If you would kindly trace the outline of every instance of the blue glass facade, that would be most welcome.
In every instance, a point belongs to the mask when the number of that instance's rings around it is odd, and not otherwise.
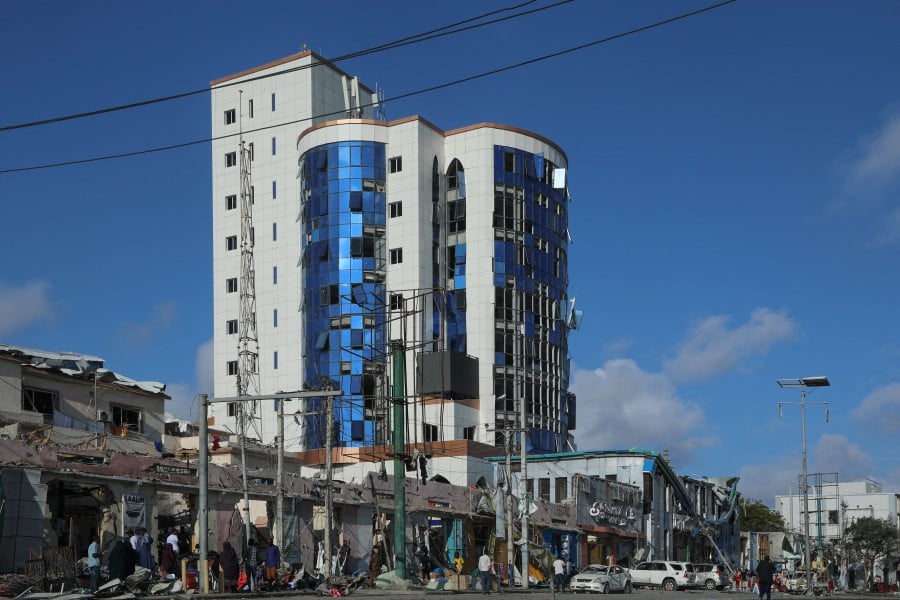
[[[302,239],[301,243],[303,334],[303,375],[307,384],[315,387],[326,385],[344,392],[334,406],[335,446],[362,446],[376,444],[375,409],[376,390],[383,367],[386,329],[385,248],[386,208],[385,185],[385,145],[367,141],[344,141],[311,148],[300,157]],[[308,416],[308,448],[324,447],[323,420]]]
[[[497,421],[513,424],[518,408],[516,399],[524,397],[531,447],[533,452],[556,452],[564,450],[570,427],[574,427],[574,397],[568,394],[569,371],[568,345],[567,204],[566,190],[553,187],[554,165],[540,154],[534,154],[510,147],[494,146],[494,257],[495,325],[494,381]]]

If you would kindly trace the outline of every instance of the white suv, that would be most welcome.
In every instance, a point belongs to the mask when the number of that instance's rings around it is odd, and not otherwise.
[[[713,590],[722,588],[729,584],[729,579],[724,568],[721,564],[699,563],[693,563],[696,576],[696,580],[699,586],[704,587],[708,590]]]
[[[683,589],[696,587],[696,576],[691,563],[668,561],[649,561],[640,564],[630,570],[633,585],[659,587],[667,591],[673,591],[677,589]]]

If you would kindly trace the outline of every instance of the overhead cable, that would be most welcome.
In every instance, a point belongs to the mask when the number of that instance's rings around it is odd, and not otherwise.
[[[385,103],[400,100],[459,85],[579,51],[679,21],[735,3],[738,0],[725,0],[716,4],[692,11],[573,47],[495,69],[388,98],[381,102]],[[5,174],[61,167],[143,155],[193,146],[238,136],[240,133],[235,133],[160,147],[69,161],[0,170],[0,174]],[[318,114],[314,116],[244,131],[243,134],[252,133],[326,117],[345,114],[346,110],[342,110]],[[377,101],[359,105],[360,109],[374,106]]]
[[[519,4],[485,13],[431,30],[326,60],[330,63],[335,63],[441,37],[458,33],[558,7],[575,0],[561,0],[552,4],[485,22],[458,28],[452,29],[499,13],[514,10],[535,2],[537,0],[529,0]],[[189,97],[210,92],[211,87],[204,88],[156,98],[84,112],[0,127],[0,132],[33,127],[117,112]],[[250,78],[241,79],[241,81],[215,86],[219,89],[311,68],[323,64],[318,62],[312,64],[295,67]]]

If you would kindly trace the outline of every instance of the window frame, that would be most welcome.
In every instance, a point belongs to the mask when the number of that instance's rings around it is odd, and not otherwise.
[[[237,277],[231,278],[226,278],[226,294],[237,293],[239,290],[239,283]]]
[[[236,110],[233,108],[224,111],[224,123],[226,126],[230,125],[235,124],[237,120],[236,115]]]
[[[237,250],[238,246],[237,235],[229,235],[231,236],[226,236],[225,240],[226,244],[226,251],[232,251]]]
[[[237,166],[237,155],[235,151],[225,153],[225,168],[229,168]]]

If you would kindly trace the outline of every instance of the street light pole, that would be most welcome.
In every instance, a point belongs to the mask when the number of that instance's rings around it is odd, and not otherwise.
[[[802,478],[800,484],[802,499],[802,514],[804,529],[804,560],[806,576],[806,587],[805,594],[814,594],[812,579],[810,543],[809,516],[809,506],[806,431],[806,407],[808,403],[806,399],[807,387],[824,387],[831,386],[828,378],[824,376],[796,379],[780,379],[776,381],[781,388],[801,388],[801,399],[800,403],[792,402],[779,402],[779,417],[782,412],[782,406],[786,404],[799,404],[801,409],[802,453]],[[817,404],[828,406],[828,402],[814,402],[808,404]],[[828,411],[826,407],[826,423],[828,420]]]

